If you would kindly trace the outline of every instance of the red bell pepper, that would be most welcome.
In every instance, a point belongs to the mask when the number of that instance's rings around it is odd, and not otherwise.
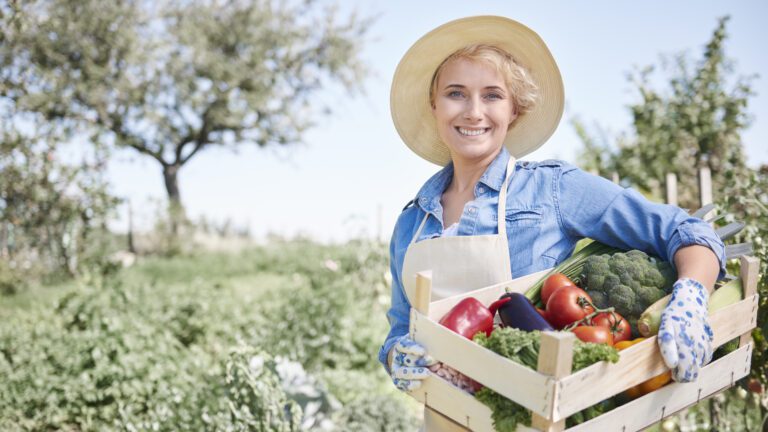
[[[472,297],[468,297],[456,304],[438,323],[461,335],[471,340],[477,332],[482,331],[489,335],[493,329],[493,314],[479,301]]]

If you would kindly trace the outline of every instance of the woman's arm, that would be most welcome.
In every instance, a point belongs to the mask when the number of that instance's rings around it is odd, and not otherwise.
[[[718,258],[710,248],[699,245],[682,246],[674,255],[674,263],[677,269],[679,278],[690,278],[700,282],[710,293],[713,291],[715,282],[720,271],[720,264]]]
[[[558,215],[563,231],[575,241],[583,237],[588,237],[609,245],[623,249],[638,249],[672,263],[681,278],[688,277],[698,280],[712,290],[714,280],[725,275],[725,247],[710,225],[701,219],[690,216],[683,210],[674,206],[651,202],[631,188],[625,189],[603,178],[589,174],[565,163],[554,187]],[[684,252],[678,256],[678,252],[693,246],[700,246]],[[715,261],[711,260],[705,249],[711,251]],[[716,272],[713,280],[709,272]]]
[[[392,355],[393,347],[400,338],[408,333],[410,317],[410,305],[405,294],[400,275],[402,268],[402,257],[397,254],[397,245],[399,238],[403,235],[401,231],[402,216],[396,224],[390,245],[390,270],[392,278],[391,289],[391,306],[387,313],[387,318],[390,325],[390,330],[378,354],[378,359],[388,373],[390,372],[390,366],[392,362]]]

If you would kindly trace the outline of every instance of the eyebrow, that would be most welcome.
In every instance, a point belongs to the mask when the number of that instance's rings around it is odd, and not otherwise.
[[[483,90],[495,90],[499,91],[504,92],[504,89],[498,86],[487,86],[483,88],[485,89]],[[452,88],[452,87],[464,89],[466,88],[466,86],[459,84],[450,84],[444,87],[444,89]]]

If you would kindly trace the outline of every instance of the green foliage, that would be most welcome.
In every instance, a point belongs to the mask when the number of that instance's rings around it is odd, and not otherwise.
[[[0,306],[0,429],[47,430],[299,430],[374,430],[403,431],[415,429],[412,407],[392,395],[394,389],[375,357],[387,324],[384,315],[386,247],[362,242],[339,246],[322,246],[307,242],[280,242],[234,254],[200,254],[186,257],[154,258],[99,280],[101,284],[56,289],[36,287],[35,301],[22,307]],[[290,308],[311,308],[312,299],[322,305],[305,313],[290,312]],[[328,341],[325,349],[318,348],[318,341]],[[346,299],[326,302],[323,297]],[[299,320],[300,324],[285,322],[289,319]]]
[[[26,282],[21,273],[14,268],[10,266],[8,262],[4,260],[0,260],[0,295],[8,295],[15,294],[26,287]]]
[[[756,345],[753,351],[751,376],[759,379],[764,385],[768,383],[768,342],[765,337],[768,333],[768,166],[763,165],[759,170],[751,170],[744,176],[735,176],[730,183],[726,185],[723,195],[718,200],[721,207],[728,208],[733,215],[725,221],[730,222],[737,218],[746,224],[745,229],[736,236],[736,241],[752,243],[754,251],[752,255],[760,260],[758,291],[760,298],[757,323],[758,327],[752,334]],[[768,411],[768,403],[766,403],[766,411]]]
[[[282,388],[279,374],[277,370],[277,363],[271,356],[247,347],[240,347],[232,352],[226,366],[226,381],[229,401],[232,416],[241,429],[256,432],[294,432],[300,430],[302,412],[300,406],[294,401],[289,399]]]
[[[414,416],[404,415],[404,406],[390,395],[365,395],[344,406],[339,415],[338,423],[346,426],[348,431],[371,432],[385,432],[416,431],[419,427]]]
[[[67,275],[79,274],[90,268],[102,268],[107,264],[104,258],[109,244],[104,224],[118,203],[117,199],[109,194],[104,176],[106,152],[97,149],[79,164],[63,161],[59,155],[64,150],[63,145],[52,137],[53,132],[41,126],[34,135],[22,133],[9,121],[0,120],[0,185],[0,260],[7,260],[6,267],[13,268],[18,275],[29,279],[59,273]]]
[[[540,343],[540,331],[527,332],[512,328],[498,328],[489,337],[481,332],[474,337],[474,341],[496,353],[535,370],[537,366]],[[529,425],[531,421],[531,412],[485,386],[475,394],[477,399],[491,408],[494,427],[500,432],[511,432],[516,430],[519,423]],[[585,343],[578,340],[574,344],[573,363],[573,370],[577,371],[600,361],[618,362],[619,358],[618,352],[615,348],[603,344]],[[583,411],[572,416],[570,423],[579,423],[598,416],[605,407],[601,406],[590,407]]]

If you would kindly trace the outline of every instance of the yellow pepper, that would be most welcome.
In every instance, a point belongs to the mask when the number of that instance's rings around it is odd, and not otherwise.
[[[652,392],[662,387],[671,381],[671,371],[668,371],[657,376],[628,389],[623,393],[630,399],[634,399]],[[614,345],[615,348],[620,351],[646,339],[647,338],[637,338],[629,341],[622,341]]]

